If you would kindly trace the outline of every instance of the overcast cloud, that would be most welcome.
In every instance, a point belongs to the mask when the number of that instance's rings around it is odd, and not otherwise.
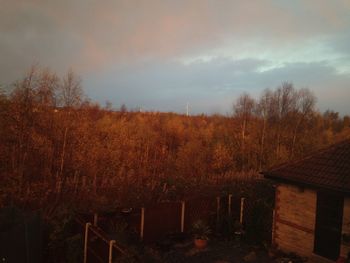
[[[183,112],[188,101],[193,113],[229,112],[233,101],[244,91],[257,97],[264,88],[274,88],[284,81],[292,81],[297,88],[307,87],[313,91],[318,98],[320,110],[331,108],[344,114],[350,112],[349,100],[350,94],[350,1],[311,0],[307,1],[231,1],[197,0],[175,1],[165,0],[121,1],[63,0],[59,1],[19,0],[0,0],[0,84],[5,85],[21,77],[32,64],[37,63],[61,74],[71,68],[82,77],[85,90],[89,97],[102,103],[108,99],[117,108],[123,102],[129,107],[140,107],[150,110],[173,111]]]

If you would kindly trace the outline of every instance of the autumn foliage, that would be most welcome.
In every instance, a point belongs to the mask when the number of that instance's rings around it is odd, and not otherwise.
[[[339,140],[349,135],[350,118],[331,111],[321,113],[316,110],[316,97],[307,89],[296,90],[291,83],[285,83],[273,90],[266,90],[256,99],[247,94],[241,95],[233,105],[231,116],[214,115],[210,116],[204,115],[188,116],[172,113],[128,111],[124,105],[118,110],[107,107],[102,107],[92,102],[84,96],[79,78],[71,70],[62,79],[50,71],[32,68],[26,76],[13,84],[8,92],[3,91],[0,96],[0,206],[14,202],[22,205],[35,206],[43,206],[64,200],[72,203],[90,200],[88,196],[108,200],[115,205],[119,205],[123,202],[148,202],[171,198],[199,186],[219,184],[228,178],[234,178],[238,174],[263,170],[273,165],[303,156],[311,151]]]

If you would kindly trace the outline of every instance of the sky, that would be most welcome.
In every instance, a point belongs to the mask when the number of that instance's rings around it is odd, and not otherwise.
[[[229,114],[235,101],[244,91],[257,98],[265,88],[274,89],[286,81],[293,83],[296,88],[310,88],[318,99],[317,107],[322,111],[330,109],[350,115],[350,0],[241,0],[95,0],[0,0],[0,85],[5,86],[22,77],[32,64],[38,64],[62,75],[70,69],[81,77],[84,90],[88,97],[102,104],[109,100],[116,109],[123,103],[129,108],[140,107],[145,110],[185,112],[188,102],[191,113],[218,113]]]

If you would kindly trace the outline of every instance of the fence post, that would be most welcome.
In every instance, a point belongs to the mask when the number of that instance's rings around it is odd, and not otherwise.
[[[88,246],[87,248],[88,242],[88,234],[89,226],[91,226],[91,223],[87,222],[89,223],[86,223],[85,228],[84,244],[84,263],[88,262],[87,261],[87,254]]]
[[[109,245],[109,258],[108,262],[111,263],[112,263],[113,255],[113,244],[117,243],[116,242],[115,240],[110,240]]]
[[[219,219],[220,209],[220,197],[216,197],[217,205],[217,216]]]
[[[240,223],[243,224],[243,220],[244,208],[245,198],[241,198],[240,211]]]
[[[216,197],[217,205],[217,212],[216,210],[217,214],[216,225],[217,231],[219,230],[219,226],[220,212],[220,197]]]
[[[275,218],[276,214],[275,216],[275,209],[273,209],[272,214],[272,227],[271,240],[271,244],[273,245],[275,244],[274,240],[275,234],[275,222],[276,224]]]
[[[143,240],[144,236],[144,218],[145,208],[141,208],[141,215],[140,230],[140,239]]]
[[[98,213],[94,213],[93,225],[96,226],[98,225]]]
[[[228,197],[228,215],[231,216],[231,208],[232,198],[232,194],[229,194]]]
[[[185,201],[182,201],[181,204],[181,233],[185,232],[184,231],[185,215]]]

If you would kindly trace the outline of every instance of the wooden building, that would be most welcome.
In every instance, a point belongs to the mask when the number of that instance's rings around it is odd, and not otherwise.
[[[280,249],[287,252],[294,252],[300,255],[308,257],[311,262],[334,262],[340,257],[347,257],[350,250],[350,209],[350,140],[346,140],[325,149],[316,152],[300,160],[281,165],[263,173],[265,177],[274,180],[276,183],[274,225],[273,230],[273,243]]]

